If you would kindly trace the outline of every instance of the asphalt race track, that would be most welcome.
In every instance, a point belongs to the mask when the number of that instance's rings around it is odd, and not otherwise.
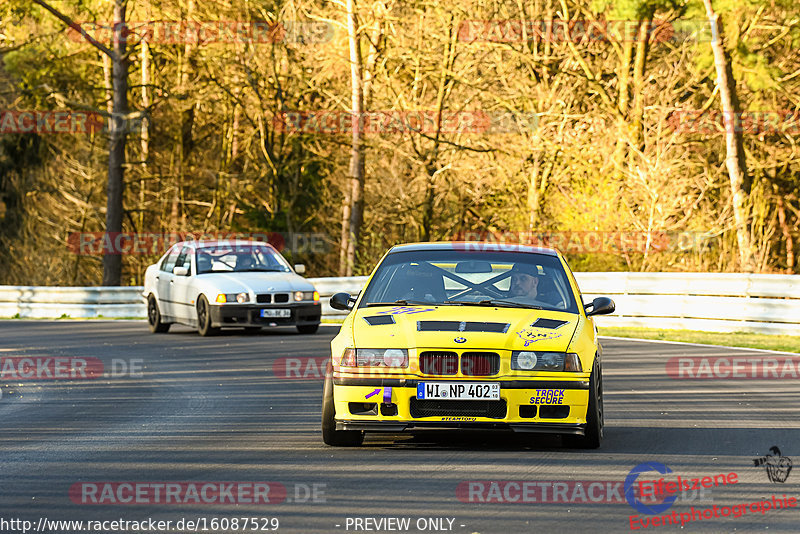
[[[525,532],[630,532],[630,516],[650,519],[672,513],[734,506],[776,497],[799,498],[800,466],[782,482],[770,482],[765,466],[754,465],[776,445],[786,459],[771,458],[780,477],[787,472],[790,459],[800,465],[800,379],[685,379],[668,376],[667,361],[675,357],[782,358],[786,355],[727,348],[604,339],[606,438],[600,450],[561,449],[560,438],[477,433],[396,435],[368,435],[364,447],[353,449],[324,447],[319,426],[322,379],[315,358],[323,358],[338,327],[323,327],[315,336],[301,336],[292,329],[274,329],[254,336],[235,331],[204,339],[187,328],[175,327],[167,334],[151,335],[144,321],[1,321],[0,328],[1,358],[86,358],[93,370],[101,360],[104,375],[91,379],[10,379],[4,374],[0,404],[0,518],[28,520],[106,520],[207,521],[204,525],[170,531],[234,532],[219,519],[266,518],[237,531],[265,531],[279,521],[277,532],[442,532],[498,534]],[[735,482],[685,494],[661,515],[643,515],[626,502],[623,483],[631,470],[643,462],[661,462],[673,471],[667,475],[643,474],[639,479],[687,479],[736,473]],[[180,502],[119,502],[132,499],[131,488],[178,482],[205,484],[269,482],[269,503],[247,504],[248,494],[233,502],[224,495]],[[745,514],[687,522],[683,532],[799,532],[799,508],[762,511],[750,506]],[[682,529],[678,524],[641,529],[664,532]],[[408,529],[386,518],[408,519]],[[86,497],[87,482],[101,489]],[[286,370],[305,376],[287,380]],[[19,532],[6,525],[0,532]]]

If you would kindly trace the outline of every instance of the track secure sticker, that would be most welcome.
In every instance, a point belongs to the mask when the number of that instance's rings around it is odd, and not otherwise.
[[[524,347],[526,347],[532,343],[539,341],[562,337],[561,333],[554,332],[551,330],[539,329],[541,328],[528,327],[516,332],[518,336],[524,343]]]
[[[530,397],[529,404],[538,405],[562,405],[564,398],[564,390],[555,390],[537,389],[535,396]]]

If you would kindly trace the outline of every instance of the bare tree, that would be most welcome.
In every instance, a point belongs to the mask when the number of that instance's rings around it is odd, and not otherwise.
[[[712,37],[711,44],[714,56],[717,78],[716,82],[720,96],[726,133],[726,164],[729,176],[733,204],[733,208],[740,262],[743,271],[751,272],[755,269],[754,254],[748,226],[747,203],[749,192],[749,182],[742,139],[741,110],[736,91],[736,83],[732,73],[731,63],[722,43],[722,28],[718,14],[714,11],[711,0],[703,0],[712,29]]]
[[[41,6],[78,33],[91,44],[112,60],[112,113],[110,125],[106,217],[106,232],[112,236],[117,235],[122,231],[125,154],[127,135],[126,121],[128,114],[128,71],[126,17],[127,0],[114,0],[113,16],[114,26],[112,36],[112,50],[93,38],[71,19],[42,0],[32,0],[36,4]],[[122,256],[107,247],[103,257],[103,286],[117,286],[121,284]]]
[[[360,47],[360,35],[356,11],[355,0],[346,0],[348,37],[350,53],[352,112],[352,142],[349,172],[349,189],[343,208],[342,227],[342,237],[339,272],[343,276],[352,276],[354,270],[356,249],[363,218],[363,206],[365,171],[363,137],[364,113],[363,71]]]

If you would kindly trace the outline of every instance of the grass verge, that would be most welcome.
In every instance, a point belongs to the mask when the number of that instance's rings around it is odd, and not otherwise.
[[[728,333],[720,333],[685,330],[668,330],[641,328],[604,327],[597,329],[600,335],[609,336],[685,342],[748,348],[754,348],[787,352],[800,353],[800,337],[787,335],[771,335],[742,332]]]

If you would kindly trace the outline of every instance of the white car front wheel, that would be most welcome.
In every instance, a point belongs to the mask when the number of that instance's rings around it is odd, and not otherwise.
[[[170,327],[170,323],[163,322],[156,298],[151,294],[148,298],[147,304],[148,322],[151,332],[156,333],[164,333],[168,331]]]
[[[221,328],[211,326],[212,324],[210,306],[207,299],[204,295],[201,295],[198,300],[196,308],[197,308],[197,323],[198,333],[202,336],[208,336],[218,334]]]

